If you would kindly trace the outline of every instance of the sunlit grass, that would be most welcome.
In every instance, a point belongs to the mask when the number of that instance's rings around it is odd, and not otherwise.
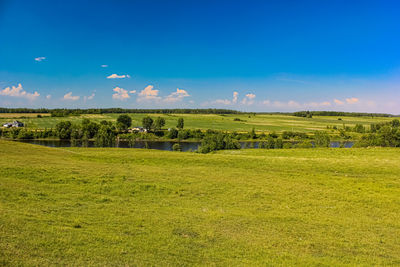
[[[392,118],[382,117],[346,117],[324,116],[315,116],[312,118],[304,118],[292,116],[280,115],[246,115],[248,114],[232,115],[200,114],[129,114],[132,118],[132,122],[133,126],[141,126],[143,117],[148,115],[154,118],[159,116],[165,118],[166,122],[165,128],[176,127],[177,121],[179,117],[183,117],[185,121],[185,128],[198,129],[208,129],[234,131],[250,131],[253,127],[258,131],[280,132],[285,131],[292,131],[311,132],[317,130],[324,130],[327,126],[334,127],[353,126],[358,123],[368,127],[371,123],[386,122],[392,120]],[[26,114],[20,114],[19,121],[25,122],[28,128],[53,128],[60,121],[70,120],[74,123],[80,123],[84,117],[97,122],[104,120],[116,122],[117,117],[121,114],[85,114],[80,116],[62,117],[49,117],[37,118],[30,113],[28,117]],[[4,117],[0,116],[0,123],[7,122],[17,117]],[[237,117],[242,121],[233,121]],[[20,118],[22,115],[29,118]]]
[[[400,154],[398,149],[385,148],[361,149],[314,149],[222,151],[214,154],[203,154],[131,149],[99,148],[50,148],[0,140],[0,252],[0,265],[73,265],[77,266],[100,265],[246,265],[322,265],[330,266],[345,265],[400,265],[400,179]]]

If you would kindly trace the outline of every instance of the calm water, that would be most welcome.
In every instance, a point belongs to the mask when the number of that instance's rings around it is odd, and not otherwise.
[[[136,141],[132,147],[128,141],[120,141],[115,143],[114,147],[125,148],[147,148],[152,149],[172,151],[172,146],[177,143],[181,144],[182,151],[196,151],[202,142],[181,142],[159,141]],[[69,147],[73,146],[70,140],[18,140],[18,142],[21,142],[46,146],[51,147]],[[242,148],[258,148],[259,142],[240,142]],[[336,148],[340,147],[340,142],[331,142],[331,147]],[[354,142],[344,142],[344,147],[349,148],[353,146]],[[87,147],[95,147],[94,142],[89,140]],[[74,145],[80,147],[83,145],[80,143]]]

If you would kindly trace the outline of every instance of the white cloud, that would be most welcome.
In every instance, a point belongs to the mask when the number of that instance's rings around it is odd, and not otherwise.
[[[161,98],[158,96],[159,90],[153,90],[154,86],[150,85],[149,85],[143,89],[138,95],[139,95],[139,99],[138,97],[137,101],[152,100],[158,100]]]
[[[184,97],[188,97],[190,96],[187,92],[186,90],[177,88],[176,92],[174,92],[167,96],[164,100],[166,102],[176,102],[181,101]]]
[[[237,103],[238,97],[238,92],[233,92],[233,98],[232,103],[235,104]]]
[[[51,99],[52,96],[50,94],[46,96],[46,99]]]
[[[105,64],[104,64],[100,66],[103,68],[107,68],[109,66]]]
[[[129,99],[130,97],[127,90],[124,89],[119,87],[116,87],[112,90],[115,92],[117,92],[112,95],[112,98],[118,100],[122,100]]]
[[[112,74],[108,76],[107,75],[107,79],[119,79],[130,78],[130,75],[122,75]]]
[[[70,93],[65,94],[63,98],[64,100],[68,100],[75,101],[79,99],[81,97],[79,96],[74,96],[73,97],[72,92],[68,92]]]
[[[344,102],[340,100],[336,99],[334,99],[334,103],[338,105],[344,105]]]
[[[332,105],[329,101],[317,102],[300,103],[296,101],[292,100],[285,102],[280,101],[276,101],[264,100],[262,103],[263,105],[275,108],[286,109],[300,109],[319,108],[328,107]]]
[[[306,102],[305,107],[314,107],[312,108],[326,107],[331,106],[331,103],[327,101],[323,101],[325,102],[313,102],[307,103]]]
[[[136,90],[131,90],[133,91],[129,91],[129,93],[134,94],[136,93]]]
[[[88,101],[86,100],[90,100],[94,99],[95,95],[95,92],[92,93],[92,94],[88,96],[84,96],[84,102]]]
[[[15,86],[7,87],[1,91],[0,90],[0,95],[15,97],[21,97],[26,98],[30,100],[34,100],[41,95],[36,91],[33,93],[29,93],[24,90],[21,84],[17,84],[19,85],[16,88]]]
[[[349,104],[354,104],[358,102],[360,100],[357,98],[354,97],[350,98],[346,98],[346,102]]]
[[[243,98],[242,103],[242,104],[247,105],[252,105],[254,102],[254,98],[255,100],[256,95],[251,93],[249,93],[245,95],[245,98]]]
[[[36,57],[34,60],[38,62],[40,62],[46,60],[46,57]]]
[[[92,93],[91,95],[87,97],[88,100],[92,100],[94,98],[95,94],[96,93]]]
[[[218,99],[213,102],[216,104],[231,105],[232,103],[230,100],[226,99]]]
[[[233,92],[233,98],[232,100],[224,99],[218,99],[212,102],[215,104],[219,104],[228,105],[236,104],[238,99],[238,92],[234,91],[236,92]]]

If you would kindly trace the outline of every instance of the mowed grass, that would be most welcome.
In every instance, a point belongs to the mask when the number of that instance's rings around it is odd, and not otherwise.
[[[25,266],[67,265],[71,266],[172,265],[270,265],[343,266],[400,265],[400,154],[398,149],[386,148],[362,149],[316,149],[220,151],[214,154],[203,154],[133,149],[97,148],[51,148],[0,140],[0,265]]]
[[[265,115],[259,114],[255,115],[242,114],[238,115],[196,114],[129,114],[132,118],[132,122],[133,126],[141,126],[143,117],[148,115],[154,119],[159,116],[165,118],[166,122],[165,128],[176,127],[178,118],[183,117],[185,122],[185,128],[192,129],[208,129],[234,131],[251,131],[253,127],[258,131],[278,132],[287,131],[311,132],[317,130],[325,130],[327,126],[332,126],[343,127],[343,125],[350,126],[357,124],[368,126],[372,123],[387,122],[394,118],[380,117],[346,117],[324,116],[315,116],[312,118],[306,118],[284,115]],[[61,121],[69,120],[74,123],[80,123],[82,119],[87,118],[97,122],[104,120],[115,122],[120,114],[84,114],[80,116],[62,117],[47,117],[37,118],[31,114],[27,117],[26,114],[20,114],[19,120],[25,123],[28,128],[37,128],[41,129],[48,128],[54,128],[57,123]],[[5,113],[0,118],[0,124],[14,120],[17,116],[6,117]],[[233,121],[237,117],[242,121]]]

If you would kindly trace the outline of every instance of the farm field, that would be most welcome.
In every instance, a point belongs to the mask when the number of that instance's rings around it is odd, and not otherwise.
[[[312,118],[306,118],[284,115],[269,115],[259,114],[255,115],[243,114],[231,114],[227,115],[207,114],[129,114],[132,118],[132,126],[141,126],[143,117],[148,115],[154,118],[159,116],[165,118],[166,122],[165,128],[176,127],[178,118],[183,117],[185,121],[185,128],[192,129],[208,129],[234,131],[251,131],[253,127],[258,131],[278,132],[289,131],[312,132],[316,130],[325,130],[327,125],[332,126],[343,127],[343,123],[347,126],[353,126],[358,123],[368,127],[372,123],[385,122],[393,120],[393,118],[383,117],[340,117],[343,120],[338,120],[339,117],[332,116],[315,116]],[[9,117],[6,113],[0,115],[0,124],[17,119],[25,123],[28,128],[37,128],[41,129],[48,128],[54,128],[57,123],[61,121],[69,120],[74,123],[80,123],[82,119],[87,118],[97,122],[104,120],[116,122],[117,117],[121,114],[84,114],[80,116],[60,117],[47,117],[38,118],[32,114],[11,114]],[[234,121],[235,117],[242,121]]]
[[[221,265],[225,266],[244,265],[366,266],[377,265],[400,265],[400,164],[400,152],[394,148],[346,149],[317,149],[235,150],[204,154],[135,149],[97,148],[52,148],[0,140],[0,252],[0,265],[19,266],[72,265],[77,266],[132,265]]]

